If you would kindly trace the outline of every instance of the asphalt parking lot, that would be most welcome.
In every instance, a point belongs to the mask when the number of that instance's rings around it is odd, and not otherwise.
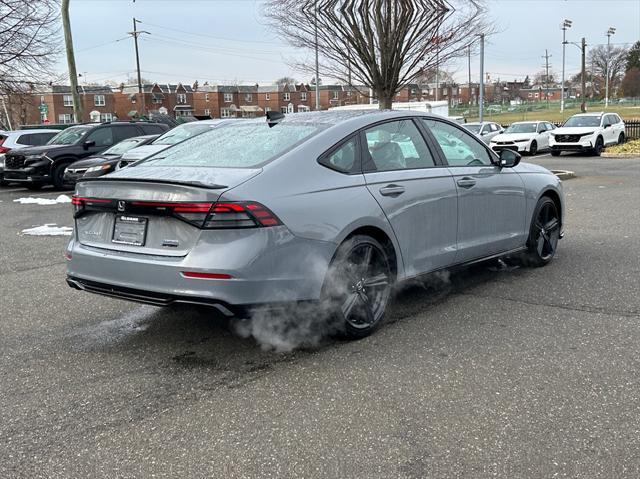
[[[264,350],[253,340],[234,335],[228,324],[201,310],[163,310],[77,292],[65,285],[64,237],[20,236],[21,230],[50,223],[71,227],[70,205],[17,204],[14,199],[31,196],[54,198],[60,193],[43,191],[36,194],[13,187],[0,188],[0,341],[0,477],[359,477],[506,477],[639,477],[640,468],[640,159],[614,159],[542,155],[532,160],[549,168],[574,170],[579,177],[565,182],[568,209],[566,236],[553,263],[542,270],[486,265],[407,286],[397,297],[384,326],[373,336],[357,342],[327,341],[318,346],[281,354]]]

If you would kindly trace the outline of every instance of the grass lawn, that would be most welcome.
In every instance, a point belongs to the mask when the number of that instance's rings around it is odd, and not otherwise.
[[[509,124],[513,122],[527,120],[541,120],[553,122],[561,122],[573,115],[580,112],[580,106],[567,108],[562,114],[559,110],[559,106],[557,109],[495,113],[485,110],[484,121],[494,121],[503,124]],[[640,106],[632,106],[612,105],[606,110],[603,105],[591,105],[587,107],[587,112],[596,112],[605,111],[619,114],[625,120],[640,119]],[[478,115],[475,108],[468,117],[468,121],[478,121]]]

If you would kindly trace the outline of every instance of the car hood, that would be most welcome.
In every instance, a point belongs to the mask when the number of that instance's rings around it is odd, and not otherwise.
[[[585,134],[592,133],[595,131],[600,129],[600,127],[595,126],[593,127],[561,127],[553,130],[552,134],[556,135],[565,134],[573,135],[580,134]]]
[[[75,162],[70,165],[70,168],[86,168],[107,163],[111,161],[116,161],[120,159],[120,155],[108,155],[106,156],[96,156]]]
[[[524,139],[528,139],[527,140],[535,138],[537,134],[535,133],[504,133],[495,136],[491,141],[512,141]]]
[[[145,159],[158,152],[166,149],[172,145],[153,144],[149,144],[138,147],[132,149],[126,152],[122,157],[123,160],[128,161],[135,161]]]
[[[43,155],[48,152],[62,150],[66,148],[72,147],[75,145],[43,145],[39,146],[34,146],[22,148],[16,150],[20,155],[27,156]]]
[[[521,162],[513,169],[519,173],[539,173],[553,175],[553,173],[548,169],[536,164],[525,162]]]

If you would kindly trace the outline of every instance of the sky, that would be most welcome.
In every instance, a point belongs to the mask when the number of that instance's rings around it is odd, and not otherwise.
[[[102,83],[108,80],[119,82],[135,76],[135,57],[133,40],[128,34],[133,28],[133,16],[142,22],[136,27],[149,33],[140,35],[139,45],[142,77],[159,82],[208,83],[268,84],[283,76],[290,76],[307,83],[310,79],[290,67],[294,59],[312,59],[312,52],[300,52],[284,44],[267,25],[261,14],[261,0],[70,0],[71,22],[76,56],[77,70],[83,77],[81,81]],[[512,80],[532,76],[543,68],[545,49],[549,51],[551,71],[560,76],[562,61],[562,32],[559,26],[565,18],[573,21],[573,27],[567,31],[567,41],[578,42],[585,36],[588,45],[607,44],[605,33],[609,27],[616,27],[616,34],[610,38],[612,45],[627,44],[640,40],[640,0],[487,0],[488,16],[495,24],[497,32],[489,37],[485,46],[485,71],[491,79]],[[566,45],[566,63],[567,77],[580,69],[580,50],[572,45]],[[444,66],[459,81],[464,82],[468,77],[467,58]],[[476,54],[472,59],[472,80],[477,81],[479,77],[479,62]],[[61,55],[56,68],[61,73],[66,75],[66,59]]]

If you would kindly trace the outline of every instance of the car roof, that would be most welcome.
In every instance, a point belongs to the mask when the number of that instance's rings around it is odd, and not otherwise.
[[[586,113],[579,113],[572,116],[601,116],[605,114],[605,112],[588,112]]]
[[[45,133],[58,133],[64,130],[52,129],[23,129],[25,130],[21,130],[5,131],[1,133],[4,134],[8,135],[12,134],[18,135],[22,134]]]

